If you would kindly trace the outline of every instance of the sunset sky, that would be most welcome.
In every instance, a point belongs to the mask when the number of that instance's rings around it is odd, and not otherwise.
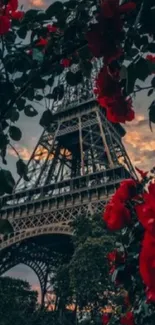
[[[154,128],[154,132],[151,132],[149,128],[148,117],[148,108],[153,99],[153,96],[147,97],[147,92],[143,90],[143,93],[138,94],[134,100],[134,105],[136,113],[136,117],[134,121],[125,125],[127,133],[123,141],[130,158],[133,165],[143,169],[148,170],[155,166],[155,126]],[[30,157],[31,153],[39,138],[43,130],[38,122],[41,115],[44,109],[43,107],[37,106],[39,113],[37,117],[33,118],[28,118],[22,112],[20,120],[17,124],[22,130],[23,136],[21,141],[15,144],[15,146],[21,156],[21,158],[25,160],[26,163]],[[39,284],[37,279],[33,272],[27,267],[21,265],[12,270],[8,274],[14,277],[26,279],[32,283],[34,288],[38,288]],[[53,2],[50,0],[31,0],[27,1],[22,0],[21,3],[26,7],[32,8],[33,7],[40,8],[44,8]],[[8,152],[8,164],[7,168],[11,170],[16,178],[17,177],[15,165],[16,159],[14,152],[10,149]],[[149,83],[149,80],[146,82]]]

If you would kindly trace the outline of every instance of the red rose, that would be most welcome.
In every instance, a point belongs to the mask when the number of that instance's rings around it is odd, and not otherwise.
[[[131,217],[130,212],[127,208],[123,202],[119,201],[115,202],[112,200],[106,207],[105,211],[103,215],[103,218],[109,229],[113,231],[116,231],[121,229],[128,225],[131,221]]]
[[[102,323],[103,325],[107,325],[109,323],[110,319],[110,315],[106,313],[107,314],[103,314],[102,317]]]
[[[121,317],[120,320],[121,325],[135,325],[134,319],[134,315],[133,312],[130,311],[126,313],[125,316]]]
[[[152,63],[155,63],[155,56],[151,55],[147,55],[146,59]]]
[[[146,291],[147,303],[155,303],[155,290],[154,289],[150,289],[148,287]]]
[[[22,20],[24,16],[24,12],[20,11],[15,11],[11,13],[11,18],[15,19],[16,20]]]
[[[150,183],[148,187],[149,194],[154,197],[155,197],[155,183]]]
[[[66,68],[69,67],[70,67],[71,63],[71,60],[67,58],[65,58],[61,60],[61,65]]]
[[[58,29],[59,28],[53,25],[48,24],[46,27],[47,27],[49,33],[52,33],[53,31],[53,33],[57,31]]]
[[[11,26],[10,19],[6,16],[0,16],[0,35],[6,35],[4,34],[8,33],[9,30]]]
[[[125,261],[125,259],[123,255],[115,249],[115,250],[107,254],[108,261],[111,262],[121,263]]]
[[[142,244],[142,247],[139,258],[139,268],[141,276],[146,286],[153,292],[155,292],[155,283],[154,279],[155,271],[155,237],[153,237],[150,233],[146,231],[144,237]]]
[[[120,200],[124,202],[129,200],[135,197],[136,195],[137,188],[137,184],[135,180],[131,179],[127,179],[123,181],[122,181],[119,188],[117,190],[115,194],[114,193],[115,200]]]
[[[115,123],[124,123],[127,121],[131,121],[134,119],[135,115],[135,114],[132,107],[132,102],[130,98],[128,99],[124,98],[123,94],[118,96],[108,97],[102,97],[98,99],[100,105],[106,109],[107,119],[112,122]]]
[[[9,10],[14,11],[16,11],[18,7],[18,0],[9,0],[8,6]]]
[[[150,183],[148,187],[148,193],[144,193],[143,196],[144,202],[140,204],[139,204],[135,207],[138,218],[141,223],[142,223],[143,227],[153,235],[155,235],[155,195],[155,183]]]
[[[118,76],[116,77],[111,74],[110,75],[110,71],[107,66],[104,66],[100,71],[96,80],[96,89],[98,92],[99,97],[110,97],[115,95],[116,94],[120,93],[120,87],[118,82],[119,78],[119,70],[118,72]]]
[[[48,44],[48,40],[43,38],[39,38],[41,39],[37,41],[39,42],[36,43],[36,46],[46,46]]]
[[[143,226],[145,230],[146,230],[154,235],[155,235],[155,202],[144,202],[144,203],[137,205],[135,208],[138,218],[140,222]]]

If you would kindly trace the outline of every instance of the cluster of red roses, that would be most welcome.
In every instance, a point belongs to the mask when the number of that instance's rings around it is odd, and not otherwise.
[[[109,230],[115,231],[119,230],[123,228],[131,223],[131,214],[130,210],[126,207],[126,202],[134,197],[135,197],[137,190],[137,184],[135,180],[131,179],[127,179],[120,184],[120,186],[113,196],[109,203],[107,205],[104,214],[104,220],[106,223]]]
[[[105,65],[100,71],[96,81],[96,87],[94,90],[95,94],[97,94],[98,98],[99,105],[106,109],[106,115],[108,120],[114,123],[125,123],[125,121],[131,121],[135,118],[135,114],[132,108],[132,102],[131,98],[125,98],[123,94],[122,95],[122,90],[120,84],[120,71],[115,69],[115,71],[111,71],[110,66]]]
[[[23,19],[24,15],[24,12],[16,10],[18,9],[18,0],[9,0],[7,5],[6,6],[5,1],[1,0],[0,1],[0,36],[4,35],[8,32],[11,27],[11,21],[12,19],[19,20]]]
[[[140,254],[140,262],[139,266],[140,268],[140,272],[144,282],[147,287],[146,293],[147,295],[148,301],[150,301],[155,302],[155,278],[154,280],[155,272],[155,183],[150,183],[148,187],[148,192],[147,192],[143,194],[143,203],[139,205],[136,206],[136,212],[139,220],[143,226],[145,230],[145,234],[144,237],[142,244],[142,248]]]
[[[120,230],[130,224],[131,225],[132,220],[131,211],[127,206],[127,202],[133,199],[140,199],[139,203],[136,203],[135,207],[135,211],[137,215],[139,221],[143,226],[145,231],[144,238],[142,243],[141,248],[139,259],[139,268],[142,279],[146,286],[146,291],[147,301],[155,302],[155,283],[154,279],[155,271],[155,198],[155,183],[152,181],[148,186],[148,191],[144,191],[144,193],[138,194],[137,191],[137,186],[139,182],[132,179],[129,179],[122,182],[120,186],[110,201],[107,205],[104,213],[103,218],[107,225],[108,229],[115,231]],[[120,258],[123,262],[120,252],[114,251],[108,254],[108,259],[111,266],[110,273],[113,273],[119,262],[120,265]],[[124,322],[120,324],[127,325],[134,325],[134,320]],[[140,171],[142,177],[146,178],[147,174]]]
[[[123,52],[120,44],[121,40],[121,33],[123,28],[122,15],[126,14],[132,10],[134,10],[136,6],[134,2],[130,2],[123,5],[119,5],[119,0],[102,0],[100,13],[97,18],[98,22],[92,25],[90,30],[87,34],[88,45],[92,52],[95,57],[99,58],[103,57],[103,61],[105,66],[101,70],[99,74],[96,82],[96,86],[95,93],[101,106],[106,109],[107,117],[109,121],[116,122],[120,122],[125,123],[125,121],[130,121],[134,119],[134,112],[132,108],[132,103],[131,99],[125,98],[122,92],[120,84],[120,71],[117,69],[110,70],[110,66],[112,62],[118,60],[122,56]]]

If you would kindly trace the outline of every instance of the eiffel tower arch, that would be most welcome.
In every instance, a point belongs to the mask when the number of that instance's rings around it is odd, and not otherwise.
[[[67,86],[64,72],[57,80],[59,85],[65,86],[65,94],[63,98],[52,102],[53,121],[48,129],[44,130],[34,150],[28,163],[28,183],[21,178],[17,183],[13,194],[1,198],[1,218],[7,218],[12,225],[14,232],[1,237],[0,246],[0,275],[22,262],[31,267],[39,277],[42,295],[42,304],[50,305],[53,300],[52,291],[51,270],[56,260],[57,252],[65,256],[73,250],[71,242],[72,230],[70,224],[78,215],[86,215],[101,214],[105,205],[123,179],[136,176],[130,160],[122,143],[122,137],[126,134],[121,125],[110,123],[106,118],[104,110],[100,108],[93,95],[93,79],[95,74],[94,69],[91,78],[84,78],[82,83],[75,87]]]

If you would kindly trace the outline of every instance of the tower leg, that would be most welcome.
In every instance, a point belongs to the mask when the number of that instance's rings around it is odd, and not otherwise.
[[[48,309],[49,310],[54,310],[55,308],[56,300],[56,296],[54,294],[52,284],[52,275],[51,271],[49,267],[47,267],[44,278],[44,285],[42,289],[41,305],[42,309],[44,307]]]

